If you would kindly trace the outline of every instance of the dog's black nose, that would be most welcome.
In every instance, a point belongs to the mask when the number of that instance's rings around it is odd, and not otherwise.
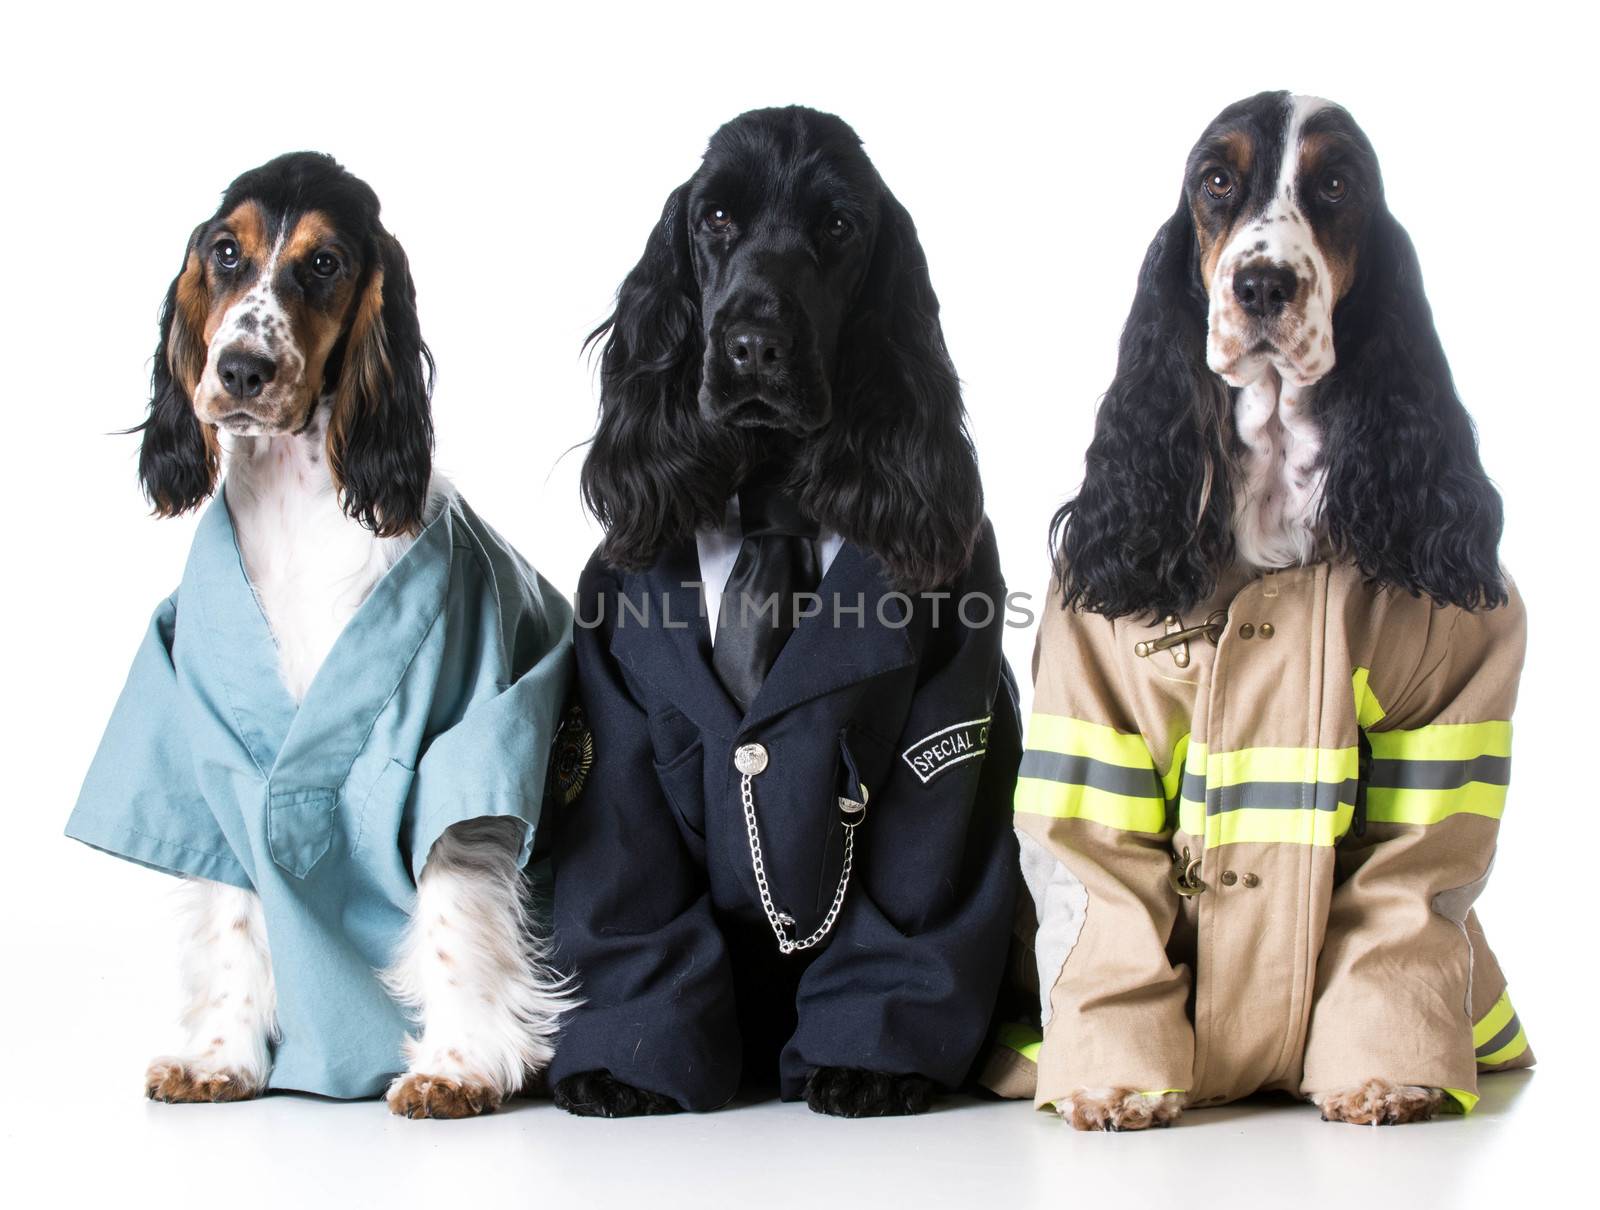
[[[1233,289],[1236,297],[1245,313],[1257,318],[1268,319],[1276,317],[1295,296],[1298,283],[1296,275],[1289,267],[1270,264],[1259,264],[1240,268],[1233,277]]]
[[[239,399],[253,398],[259,395],[266,384],[272,381],[276,372],[276,362],[269,357],[256,353],[230,349],[218,358],[218,371],[227,394]]]
[[[725,350],[736,372],[745,374],[766,375],[776,372],[791,357],[793,346],[792,338],[786,331],[769,325],[746,323],[731,327],[724,341]]]

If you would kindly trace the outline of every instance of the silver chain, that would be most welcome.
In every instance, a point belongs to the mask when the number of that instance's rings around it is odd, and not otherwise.
[[[855,822],[845,822],[845,846],[841,875],[831,907],[819,927],[808,938],[792,940],[785,929],[794,923],[793,918],[777,910],[772,899],[766,875],[756,814],[753,789],[754,773],[742,773],[741,793],[754,874],[762,906],[777,939],[780,952],[786,955],[816,946],[829,934],[837,919],[845,898],[852,870],[854,830],[863,816],[867,791],[862,787],[863,802],[857,806]]]

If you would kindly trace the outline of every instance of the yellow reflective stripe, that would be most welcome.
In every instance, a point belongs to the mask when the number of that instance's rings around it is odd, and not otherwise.
[[[1473,1045],[1475,1049],[1482,1046],[1493,1038],[1509,1023],[1514,1013],[1507,989],[1489,1011],[1473,1028]]]
[[[1042,1045],[1042,1033],[1036,1028],[1016,1023],[1006,1023],[1001,1026],[998,1032],[998,1043],[1028,1060],[1037,1063],[1038,1055]]]
[[[1506,720],[1479,723],[1453,724],[1436,724],[1415,729],[1374,732],[1368,736],[1374,759],[1456,761],[1485,756],[1509,757],[1511,753],[1511,723]]]
[[[1353,806],[1342,804],[1335,810],[1241,808],[1205,817],[1203,834],[1206,847],[1242,843],[1277,843],[1331,846],[1348,830],[1353,817]],[[1185,817],[1180,806],[1180,822]]]
[[[1184,1094],[1188,1091],[1184,1089],[1171,1088],[1163,1090],[1139,1091],[1137,1095],[1148,1097],[1159,1097],[1174,1094]]]
[[[1166,805],[1163,799],[1127,796],[1080,784],[1071,784],[1041,778],[1023,777],[1018,779],[1014,805],[1016,812],[1060,819],[1082,819],[1122,830],[1155,834],[1166,830]]]
[[[1049,752],[1087,757],[1103,762],[1129,768],[1154,769],[1153,760],[1141,735],[1120,732],[1110,727],[1064,716],[1036,712],[1031,716],[1027,737],[1027,748]]]
[[[1403,789],[1369,786],[1367,790],[1367,818],[1373,822],[1430,825],[1456,814],[1470,814],[1497,819],[1502,817],[1506,800],[1507,786],[1470,782],[1455,789]]]
[[[1385,717],[1385,712],[1369,685],[1370,670],[1363,667],[1356,667],[1352,675],[1352,682],[1357,720],[1361,728],[1369,728],[1375,725]]]
[[[1167,774],[1161,778],[1165,798],[1169,801],[1176,797],[1180,790],[1190,745],[1190,733],[1185,733],[1176,743]]]
[[[1470,1114],[1474,1110],[1480,1099],[1477,1095],[1467,1091],[1458,1089],[1445,1088],[1444,1091],[1458,1103],[1463,1115]]]
[[[1515,1059],[1528,1049],[1528,1042],[1525,1029],[1519,1029],[1514,1038],[1505,1046],[1489,1054],[1477,1058],[1478,1066],[1491,1067]]]
[[[1206,762],[1207,791],[1249,782],[1303,783],[1342,782],[1359,775],[1359,750],[1355,747],[1331,749],[1317,748],[1259,747],[1214,754]]]

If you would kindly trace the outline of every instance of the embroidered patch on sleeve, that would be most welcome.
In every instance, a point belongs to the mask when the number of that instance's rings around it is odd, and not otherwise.
[[[927,736],[912,745],[901,754],[903,760],[924,785],[949,768],[966,761],[983,756],[987,749],[988,734],[992,716],[953,724]]]

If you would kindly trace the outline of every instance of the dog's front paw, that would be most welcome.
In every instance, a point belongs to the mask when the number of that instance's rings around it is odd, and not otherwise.
[[[899,1116],[919,1114],[929,1109],[938,1090],[934,1082],[917,1074],[888,1074],[844,1067],[823,1067],[812,1071],[805,1088],[805,1098],[810,1109],[817,1113],[848,1118]]]
[[[167,1103],[221,1103],[248,1100],[260,1095],[264,1082],[260,1075],[243,1067],[233,1066],[212,1067],[196,1061],[173,1058],[160,1058],[150,1063],[145,1075],[145,1093],[150,1100]]]
[[[558,1081],[552,1089],[552,1099],[557,1106],[576,1116],[616,1118],[680,1113],[681,1107],[673,1099],[629,1085],[613,1077],[607,1070],[578,1073]]]
[[[467,1078],[440,1076],[408,1071],[392,1083],[387,1094],[387,1103],[392,1113],[411,1119],[461,1119],[493,1112],[503,1101],[502,1095],[486,1083]]]
[[[1444,1103],[1446,1095],[1441,1089],[1404,1085],[1381,1079],[1371,1079],[1361,1086],[1326,1094],[1314,1094],[1312,1100],[1320,1110],[1324,1120],[1366,1125],[1391,1125],[1430,1120]]]
[[[1060,1116],[1077,1130],[1116,1132],[1169,1126],[1180,1117],[1187,1099],[1182,1092],[1145,1093],[1123,1088],[1077,1091],[1057,1101],[1055,1107]]]

